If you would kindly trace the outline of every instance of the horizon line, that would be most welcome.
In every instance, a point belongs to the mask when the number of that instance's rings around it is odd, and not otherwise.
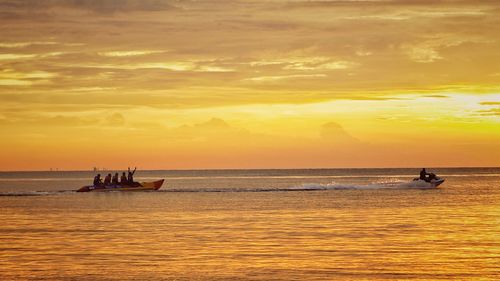
[[[428,169],[492,169],[500,169],[500,166],[439,166],[433,167],[429,166],[427,167],[415,166],[413,167],[336,167],[308,168],[209,168],[187,169],[137,169],[144,171],[226,171],[259,170],[340,170],[357,169],[361,170],[366,169],[419,169],[423,168]],[[85,170],[76,169],[74,170],[53,170],[49,169],[47,170],[0,170],[0,173],[23,172],[92,172],[121,171],[125,171],[127,169],[113,169],[91,170],[93,169]]]

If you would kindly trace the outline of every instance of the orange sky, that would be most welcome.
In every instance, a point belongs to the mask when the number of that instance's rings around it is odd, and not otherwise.
[[[500,1],[278,1],[243,0],[229,1],[105,0],[101,1],[0,1],[0,146],[0,170],[89,169],[95,166],[122,169],[130,165],[146,169],[263,168],[464,166],[500,166]]]

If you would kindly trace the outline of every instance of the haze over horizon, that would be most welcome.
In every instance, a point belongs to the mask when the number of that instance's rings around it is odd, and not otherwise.
[[[500,1],[424,1],[279,1],[204,1],[132,0],[74,1],[70,0],[32,1],[0,0],[0,116],[1,144],[0,170],[88,170],[92,167],[123,169],[130,165],[148,169],[407,167],[500,167]]]

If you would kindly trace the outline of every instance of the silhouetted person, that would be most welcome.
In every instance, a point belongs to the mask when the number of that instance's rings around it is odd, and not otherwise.
[[[431,180],[433,180],[437,178],[435,174],[433,173],[427,173],[425,169],[426,168],[423,168],[420,173],[420,177],[419,178],[427,182],[431,182]]]
[[[130,166],[128,169],[128,175],[127,179],[129,184],[133,184],[134,183],[133,176],[137,168],[135,167],[136,168],[132,171],[130,170]]]
[[[107,186],[111,184],[112,177],[110,173],[105,177],[104,181],[104,185]]]
[[[128,183],[127,177],[125,172],[123,172],[121,177],[120,180],[121,185],[127,185]]]
[[[97,187],[98,186],[102,186],[102,183],[101,176],[102,175],[98,174],[94,177],[93,185]]]
[[[427,177],[427,173],[424,167],[420,172],[420,179],[423,180],[427,181],[426,175]]]
[[[112,184],[114,185],[118,185],[119,183],[119,177],[118,173],[115,173],[112,179]]]

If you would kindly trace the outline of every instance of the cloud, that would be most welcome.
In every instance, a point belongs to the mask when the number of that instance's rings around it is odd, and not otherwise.
[[[3,78],[27,79],[45,79],[52,78],[56,76],[56,74],[49,72],[43,71],[23,72],[17,72],[11,69],[5,69],[0,72],[0,77]]]
[[[54,45],[58,44],[57,42],[49,41],[36,41],[34,42],[6,42],[0,43],[0,48],[22,48],[31,46],[36,45]]]
[[[121,126],[125,124],[125,120],[124,116],[120,113],[114,113],[106,117],[106,121],[107,125],[114,126]]]
[[[481,105],[488,105],[486,106],[495,105],[500,105],[500,102],[494,101],[486,101],[484,102],[480,102]]]
[[[124,57],[137,56],[141,56],[153,54],[163,53],[165,51],[157,50],[132,50],[130,51],[118,51],[100,52],[98,53],[99,55],[107,57]]]
[[[18,72],[11,69],[5,69],[0,72],[0,85],[5,86],[28,86],[44,84],[50,83],[52,81],[49,79],[56,77],[57,75],[53,73],[44,71],[19,72]]]
[[[22,54],[8,53],[0,54],[0,61],[18,61],[35,59],[39,59],[53,57],[59,56],[65,54],[62,52],[49,52],[49,53],[29,54]]]
[[[320,135],[323,140],[328,142],[332,144],[356,144],[360,141],[352,136],[342,128],[342,126],[335,122],[329,122],[322,125],[320,131]]]
[[[356,63],[347,61],[329,61],[327,60],[322,63],[312,62],[300,62],[292,63],[282,68],[284,69],[295,70],[333,70],[346,69],[351,68],[357,65]]]
[[[225,121],[219,118],[213,118],[208,121],[203,123],[198,123],[193,125],[193,128],[197,129],[208,130],[226,130],[231,128]]]
[[[211,87],[247,88],[246,94],[253,96],[252,91],[270,87],[274,90],[303,90],[307,97],[332,89],[353,93],[389,90],[404,92],[410,88],[422,91],[462,83],[471,85],[491,83],[496,78],[489,75],[493,70],[475,66],[493,64],[500,60],[496,52],[495,31],[488,27],[496,22],[494,13],[489,8],[496,6],[492,1],[478,5],[468,1],[439,2],[431,7],[421,1],[412,1],[411,5],[385,1],[348,1],[333,3],[314,3],[300,2],[305,6],[334,6],[336,9],[322,8],[312,11],[308,8],[286,9],[282,1],[174,1],[161,1],[160,5],[183,6],[179,9],[164,10],[155,3],[120,1],[103,2],[93,1],[33,1],[30,6],[21,1],[3,1],[5,10],[28,13],[41,10],[49,13],[49,20],[40,21],[26,17],[22,22],[5,19],[0,36],[9,39],[4,47],[19,47],[22,52],[16,53],[14,48],[4,48],[2,66],[24,71],[45,70],[58,73],[57,81],[52,88],[62,90],[68,86],[114,88],[118,84],[127,89],[145,90],[199,87],[208,92]],[[467,10],[484,12],[484,20],[478,21],[472,17],[460,18],[456,16],[415,18],[411,22],[364,18],[355,21],[347,19],[371,14],[390,15],[425,13],[455,12]],[[118,12],[108,15],[88,11],[101,10],[107,12],[121,9],[137,12],[132,16]],[[442,68],[427,68],[430,62],[439,62]],[[473,68],[478,70],[464,77],[463,70]],[[71,42],[81,42],[85,47],[68,46]],[[429,36],[429,27],[436,31]],[[240,99],[252,101],[252,97]],[[36,7],[51,7],[42,10]]]
[[[15,79],[0,79],[0,86],[30,86],[34,84],[32,81],[23,80]]]
[[[262,149],[267,151],[271,148],[277,152],[283,150],[291,149],[297,151],[291,154],[299,155],[311,153],[330,153],[333,151],[344,153],[353,149],[359,148],[362,143],[356,138],[347,133],[341,126],[334,122],[329,122],[322,125],[320,130],[321,134],[320,138],[313,136],[308,137],[300,136],[286,136],[277,132],[267,133],[259,133],[250,131],[244,128],[235,127],[229,124],[225,120],[218,118],[213,118],[204,122],[180,126],[166,131],[171,141],[177,141],[183,144],[195,142],[201,148],[207,146],[215,148],[229,149],[237,149],[231,153],[241,154],[245,154],[245,151],[259,151]]]
[[[141,62],[137,63],[115,62],[79,63],[81,62],[70,63],[66,63],[59,65],[62,67],[83,68],[90,69],[119,70],[165,70],[183,72],[231,72],[235,71],[234,69],[222,66],[215,65],[211,62],[199,61],[192,60],[194,61],[176,61],[154,62]],[[114,57],[120,57],[115,55]]]
[[[231,127],[227,122],[222,119],[218,118],[211,118],[210,120],[203,122],[190,125],[183,125],[179,127],[174,129],[175,133],[181,136],[188,137],[200,137],[208,138],[213,137],[217,138],[218,135],[225,134],[225,135],[230,134],[232,135],[241,133],[241,130]]]
[[[478,110],[479,115],[484,116],[500,116],[500,102],[498,101],[482,101],[484,102],[480,102],[479,104],[486,107],[490,107],[491,108],[487,109]]]
[[[85,117],[66,114],[49,114],[31,113],[15,112],[8,115],[7,121],[1,125],[10,126],[9,129],[14,133],[18,130],[22,131],[22,127],[29,127],[34,132],[48,132],[55,129],[58,130],[62,127],[71,128],[76,129],[74,128],[85,126],[92,126],[99,123],[99,119],[87,116]]]
[[[448,98],[450,97],[446,95],[434,94],[431,94],[427,95],[422,95],[422,97],[431,98]]]
[[[36,57],[36,54],[0,54],[0,61],[3,60],[17,60],[21,59],[30,58]]]
[[[416,62],[423,63],[431,63],[436,61],[437,60],[443,59],[443,58],[434,47],[418,45],[403,45],[402,49],[403,49],[406,54],[410,57],[410,59]]]
[[[108,13],[132,11],[156,11],[169,10],[175,7],[169,3],[173,1],[163,0],[49,0],[45,1],[31,0],[18,1],[14,0],[2,0],[0,3],[0,7],[6,9],[43,9],[64,8],[79,9],[91,11],[98,13]]]
[[[461,37],[456,36],[452,34],[437,34],[439,35],[434,35],[429,38],[422,37],[423,41],[416,43],[403,43],[400,48],[409,56],[411,60],[421,63],[431,63],[444,58],[439,51],[446,48],[459,46],[466,43],[485,43],[492,42],[488,39],[477,37],[471,36],[467,38]]]
[[[498,108],[493,108],[484,110],[480,110],[478,111],[480,115],[485,116],[500,116],[500,107],[496,107]]]
[[[253,67],[270,66],[276,65],[281,67],[281,69],[286,70],[301,70],[305,71],[318,70],[335,70],[352,68],[360,64],[350,61],[342,60],[337,60],[331,57],[319,56],[304,56],[302,57],[274,58],[273,60],[266,60],[252,61],[248,64]]]
[[[169,10],[175,8],[169,3],[173,1],[165,0],[67,0],[63,1],[62,5],[66,5],[71,7],[78,8],[86,9],[102,13],[122,11],[156,11]]]
[[[248,78],[244,80],[256,82],[267,82],[283,80],[292,79],[299,79],[306,78],[304,79],[313,78],[324,78],[328,76],[325,74],[293,74],[295,75],[290,75],[270,76],[263,76]]]

